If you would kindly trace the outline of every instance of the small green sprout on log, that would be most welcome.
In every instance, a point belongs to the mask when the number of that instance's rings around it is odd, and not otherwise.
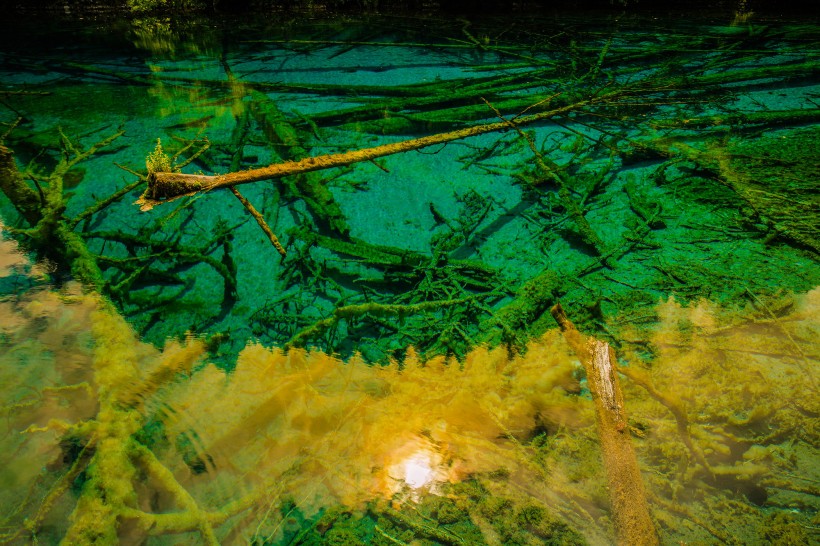
[[[153,152],[148,155],[146,159],[146,167],[149,175],[156,172],[172,172],[171,160],[162,148],[161,139],[158,138],[156,146]]]

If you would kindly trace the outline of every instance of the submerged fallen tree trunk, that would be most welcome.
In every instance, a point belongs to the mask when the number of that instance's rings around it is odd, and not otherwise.
[[[164,202],[195,193],[286,176],[348,165],[377,158],[488,133],[509,130],[510,126],[509,120],[494,123],[479,125],[458,130],[349,152],[304,158],[296,161],[287,161],[261,168],[218,175],[200,175],[171,172],[153,172],[149,174],[147,189],[137,202],[144,211]],[[571,112],[592,104],[600,103],[624,96],[624,91],[607,94],[603,94],[540,113],[516,118],[515,125],[521,126]]]
[[[550,310],[552,315],[561,328],[568,343],[581,361],[586,373],[588,384],[594,403],[598,432],[606,473],[613,518],[618,544],[624,546],[656,546],[659,541],[650,513],[637,459],[630,440],[624,401],[617,376],[616,357],[608,343],[581,334],[567,317],[559,303]]]

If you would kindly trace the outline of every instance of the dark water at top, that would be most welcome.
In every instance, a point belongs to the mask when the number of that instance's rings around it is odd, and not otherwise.
[[[585,370],[561,338],[549,309],[559,301],[576,327],[616,348],[629,422],[655,527],[663,543],[803,544],[817,539],[817,386],[820,226],[818,116],[820,34],[815,23],[746,16],[693,18],[551,14],[502,18],[292,16],[273,14],[252,21],[139,19],[119,22],[76,21],[5,28],[0,53],[0,140],[3,147],[0,210],[5,239],[0,252],[0,360],[4,394],[2,540],[78,543],[433,544],[612,543],[616,537]],[[154,171],[217,175],[331,155],[336,166],[196,192],[178,182],[162,188]],[[339,154],[376,148],[368,157]],[[84,294],[76,279],[104,297]]]

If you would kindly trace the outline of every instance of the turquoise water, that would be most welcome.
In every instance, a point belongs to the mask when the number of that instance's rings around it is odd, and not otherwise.
[[[622,376],[633,438],[662,543],[797,544],[817,539],[816,367],[818,355],[818,66],[817,24],[754,17],[689,18],[574,15],[485,19],[374,17],[293,18],[277,14],[255,21],[75,21],[4,32],[0,73],[0,130],[5,148],[1,208],[4,236],[32,251],[27,263],[5,242],[1,283],[5,315],[0,346],[5,352],[7,435],[7,488],[31,499],[19,511],[6,504],[5,539],[56,542],[87,510],[101,462],[116,452],[151,479],[129,499],[107,504],[124,543],[159,533],[119,507],[171,514],[186,507],[183,498],[129,441],[147,447],[198,501],[253,499],[241,511],[195,524],[154,522],[172,536],[148,540],[277,543],[611,543],[614,537],[584,370],[557,335],[550,308],[559,301],[577,328],[614,346],[624,367],[642,369],[651,381]],[[165,200],[144,211],[137,203],[153,170],[215,175],[404,142],[408,150],[332,168],[235,186],[282,245],[282,255],[247,207],[226,187]],[[365,407],[380,415],[419,403],[408,431],[434,446],[433,466],[467,470],[437,475],[437,488],[407,473],[400,479],[426,495],[366,484],[353,476],[404,463],[377,459],[373,437],[402,427],[358,412]],[[522,367],[485,374],[407,379],[408,390],[368,366],[404,361],[409,346],[421,360],[449,358],[449,368],[465,367],[481,346]],[[314,378],[301,364],[254,379],[239,379],[252,364],[279,357],[254,353],[261,347],[309,348],[340,358]],[[134,392],[106,402],[103,392],[122,392],[101,375],[107,352],[120,355],[130,345]],[[72,279],[96,288],[130,324],[137,337],[91,316],[101,304],[84,299]],[[448,389],[461,382],[498,396],[463,408],[464,420],[438,409],[459,398]],[[535,341],[556,356],[555,377],[528,381]],[[130,432],[48,422],[97,423],[114,406],[138,421]],[[18,444],[19,432],[34,423],[48,431],[51,450]],[[191,402],[190,388],[213,406],[226,399],[237,412],[235,423]],[[14,471],[25,449],[63,459]],[[339,461],[337,474],[313,469],[324,444]],[[163,361],[148,344],[172,352],[185,339],[193,356]],[[310,482],[352,482],[348,489],[303,489]],[[95,443],[108,433],[119,447],[108,453]],[[148,382],[160,360],[175,371]],[[363,461],[342,449],[356,444],[362,438]],[[352,384],[329,378],[350,367]],[[219,450],[249,454],[226,463]],[[282,441],[260,447],[256,432]],[[253,399],[267,380],[271,399]],[[445,134],[432,146],[413,139]],[[91,402],[74,398],[88,383]],[[446,133],[479,126],[471,136]],[[66,418],[56,407],[81,408]],[[234,374],[232,391],[217,391]],[[283,477],[275,495],[269,477]],[[292,380],[300,389],[276,391]]]

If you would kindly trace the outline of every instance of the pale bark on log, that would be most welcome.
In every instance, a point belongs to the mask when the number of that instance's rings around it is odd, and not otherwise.
[[[488,133],[509,130],[511,122],[504,121],[470,127],[458,130],[344,153],[310,157],[295,161],[287,161],[261,168],[218,175],[199,175],[169,172],[158,172],[150,173],[148,187],[146,191],[137,202],[143,210],[149,210],[154,206],[176,198],[210,190],[336,167],[345,166],[382,157]],[[544,120],[576,110],[588,105],[613,99],[613,95],[623,96],[622,92],[607,95],[603,94],[544,112],[516,118],[515,125],[524,125]]]

